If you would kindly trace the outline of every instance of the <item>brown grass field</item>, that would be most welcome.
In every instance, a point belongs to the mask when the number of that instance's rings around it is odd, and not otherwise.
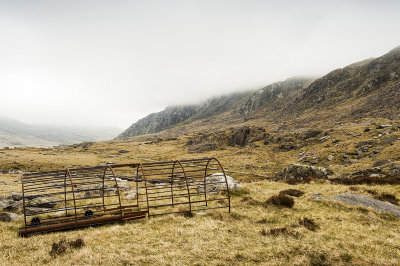
[[[244,147],[229,147],[209,152],[189,154],[185,143],[190,135],[180,136],[175,140],[166,140],[151,143],[152,136],[96,143],[88,147],[61,147],[52,149],[32,148],[0,149],[0,168],[9,171],[44,171],[72,167],[112,163],[143,162],[150,160],[169,160],[189,158],[217,157],[231,176],[246,187],[232,194],[232,212],[223,211],[208,211],[206,215],[196,215],[192,217],[172,215],[118,224],[113,224],[71,231],[37,235],[26,238],[18,238],[17,231],[23,224],[23,220],[6,223],[0,222],[0,265],[83,265],[87,264],[104,265],[139,265],[143,264],[162,265],[247,265],[252,264],[285,265],[289,264],[310,265],[372,265],[395,265],[399,263],[400,253],[400,219],[390,214],[376,212],[372,209],[345,205],[328,198],[342,192],[352,192],[371,196],[369,191],[389,193],[400,199],[400,185],[384,185],[378,186],[358,185],[348,186],[335,184],[329,181],[314,181],[308,184],[291,185],[281,182],[273,182],[268,179],[292,162],[298,162],[300,152],[312,152],[319,157],[318,166],[330,167],[335,174],[348,173],[370,167],[376,160],[391,159],[397,164],[400,160],[400,141],[382,146],[382,151],[374,157],[360,158],[352,164],[343,163],[343,155],[353,149],[357,142],[376,137],[377,141],[383,138],[373,126],[369,132],[364,132],[365,127],[360,121],[334,128],[327,141],[311,143],[299,149],[286,152],[276,151],[277,144],[264,145],[263,141]],[[293,188],[306,192],[302,197],[294,198],[294,208],[285,208],[264,204],[267,199],[288,188]],[[0,174],[0,196],[8,195],[12,191],[20,192],[19,174]],[[53,244],[61,240],[72,241],[80,238],[84,241],[84,246],[79,248],[68,247],[64,254],[50,254]],[[312,220],[318,226],[313,232],[300,222],[305,218]],[[309,195],[320,192],[324,202],[315,201]],[[327,155],[334,155],[334,160],[326,160]],[[332,143],[332,139],[341,140],[336,145]],[[129,152],[120,153],[121,149]]]

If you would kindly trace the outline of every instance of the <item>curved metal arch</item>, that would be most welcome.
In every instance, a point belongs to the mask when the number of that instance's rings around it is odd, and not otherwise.
[[[139,178],[139,165],[137,165],[136,168],[136,192],[137,204],[139,211],[140,209],[139,194],[139,180],[138,182]]]
[[[25,226],[25,231],[27,234],[27,229],[26,214],[25,199],[25,194],[24,190],[25,192],[24,185],[24,175],[22,175],[21,178],[22,191],[23,207],[24,218]]]
[[[187,176],[186,172],[182,164],[178,159],[174,164],[174,168],[176,163],[176,162],[181,166],[184,176],[187,188],[189,204],[189,211],[191,214],[192,210],[192,206],[191,201],[190,191],[188,183]]]
[[[211,160],[215,160],[217,162],[221,169],[223,173],[225,179],[227,191],[228,203],[228,212],[230,213],[231,208],[231,204],[230,193],[228,182],[224,168],[223,169],[222,165],[217,158],[213,157],[208,160],[205,170],[204,184],[205,192],[206,190],[205,184],[206,182],[207,172],[209,164]],[[207,197],[206,199],[206,206],[207,204]],[[205,193],[206,195],[206,192]]]
[[[105,173],[106,173],[108,167],[110,169],[113,175],[113,176],[115,183],[117,191],[117,192],[119,203],[120,214],[121,220],[123,216],[122,211],[122,207],[121,203],[120,192],[117,180],[116,179],[115,173],[112,167],[111,166],[107,166],[104,173]],[[104,185],[103,188],[103,203],[104,201],[104,193],[105,195],[104,190]],[[105,174],[104,174],[104,178],[105,178]]]
[[[65,171],[64,178],[64,202],[65,212],[65,216],[69,215],[68,214],[67,201],[67,171]]]
[[[150,211],[149,204],[148,191],[147,184],[145,176],[144,168],[142,164],[143,163],[139,163],[138,165],[138,169],[140,166],[142,173],[142,178],[145,185],[146,196],[147,208],[148,216],[150,219]]]
[[[76,229],[78,227],[77,224],[77,216],[76,201],[74,189],[74,185],[73,185],[71,173],[69,168],[66,169],[66,174],[67,172],[70,180],[71,187],[73,198],[74,207],[75,219],[75,225]]]
[[[170,181],[171,187],[171,201],[173,207],[174,205],[174,201],[173,188],[173,184],[174,174],[175,166],[177,162],[178,161],[175,161],[172,168],[171,177],[171,183]]]

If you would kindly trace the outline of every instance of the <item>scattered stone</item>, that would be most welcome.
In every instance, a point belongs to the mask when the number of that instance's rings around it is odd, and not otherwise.
[[[333,138],[332,143],[337,143],[341,140],[335,139],[334,139]]]
[[[131,189],[130,185],[125,182],[118,182],[118,187],[120,191],[122,192],[127,191]],[[113,187],[114,188],[116,188],[117,187],[116,183]]]
[[[50,209],[54,208],[57,204],[58,203],[57,200],[49,198],[43,197],[38,197],[40,198],[35,198],[28,201],[26,205],[27,207],[42,208],[46,208]]]
[[[332,161],[334,158],[334,156],[332,155],[328,155],[327,158],[328,161]]]
[[[9,185],[9,183],[5,181],[0,182],[4,185]]]
[[[167,186],[169,184],[167,183],[155,183],[155,186],[159,188],[163,188]]]
[[[82,190],[86,190],[81,197],[85,198],[89,198],[95,195],[103,195],[103,185],[101,184],[94,184],[94,185],[83,187],[82,186]],[[116,191],[117,191],[115,187],[111,187],[107,184],[105,182],[104,187],[104,193],[105,195],[109,195],[111,193],[116,193]]]
[[[392,145],[398,140],[398,136],[397,135],[393,135],[393,136],[386,137],[382,139],[381,144],[385,145],[386,144]]]
[[[390,170],[389,173],[394,176],[400,176],[400,165],[393,165]]]
[[[371,174],[370,177],[373,178],[378,178],[383,177],[386,175],[382,174]]]
[[[321,167],[312,166],[296,164],[290,164],[289,166],[285,168],[282,172],[279,173],[274,176],[274,180],[304,180],[308,178],[314,179],[327,179],[329,175],[332,175],[333,173],[331,170]]]
[[[49,208],[33,207],[27,207],[25,208],[27,215],[33,215],[41,213],[47,213],[53,210],[54,209]]]
[[[127,150],[120,150],[117,152],[121,154],[125,153],[129,153],[131,151]]]
[[[224,174],[222,173],[215,173],[211,175],[206,177],[206,186],[207,192],[213,192],[222,190],[226,190],[226,186]],[[226,175],[229,190],[238,190],[243,188],[243,185],[242,185],[238,183],[230,176]],[[204,184],[200,184],[197,188],[199,192],[204,192]]]
[[[301,139],[305,140],[308,139],[313,138],[317,136],[323,132],[320,130],[307,130],[309,131],[305,131],[301,133],[300,138]]]
[[[14,213],[4,212],[0,212],[0,221],[3,222],[11,222],[16,220],[17,219],[22,217],[22,215],[19,215]]]
[[[8,197],[1,197],[0,200],[0,206],[1,210],[6,211],[16,212],[17,211],[22,207],[22,201],[16,201],[10,196]]]
[[[324,200],[321,196],[323,195],[320,193],[314,193],[309,196],[310,197],[315,200],[321,202],[325,201]]]
[[[217,145],[214,143],[198,143],[200,144],[191,145],[189,148],[189,153],[201,153],[211,151],[213,151],[217,149]]]
[[[383,173],[382,169],[378,167],[373,167],[375,168],[369,168],[363,169],[352,174],[350,175],[355,176],[370,176],[372,174],[383,174]]]
[[[356,152],[358,155],[362,155],[364,153],[368,152],[371,147],[370,145],[365,145],[361,146],[358,150],[357,148]]]
[[[357,194],[347,193],[341,193],[331,198],[332,200],[336,200],[350,205],[356,206],[360,206],[374,209],[375,211],[382,212],[391,213],[400,218],[400,207],[397,206],[391,203],[386,202],[379,200],[371,198],[370,197]]]
[[[14,201],[19,201],[23,199],[22,194],[23,193],[19,193],[13,192],[11,193],[11,197],[12,197]],[[26,198],[28,198],[28,195],[26,195]]]
[[[82,142],[82,143],[70,145],[70,147],[75,148],[80,148],[87,149],[95,143],[93,142]]]
[[[355,164],[359,163],[359,160],[355,159],[350,159],[346,161],[346,163],[351,164]]]
[[[366,146],[371,147],[377,143],[373,140],[368,140],[366,141],[362,141],[358,142],[355,146],[355,148],[359,148],[363,146]]]
[[[131,192],[133,193],[129,193],[126,197],[126,199],[132,199],[136,198],[136,192]]]
[[[301,156],[298,161],[299,162],[309,163],[314,164],[318,163],[319,159],[318,156],[311,152],[301,152],[300,155]]]
[[[298,146],[297,146],[293,144],[281,144],[278,146],[278,150],[285,151],[289,151],[293,150],[298,149]]]
[[[383,160],[381,160],[374,162],[373,167],[378,167],[382,166],[391,162],[393,160],[387,159]]]

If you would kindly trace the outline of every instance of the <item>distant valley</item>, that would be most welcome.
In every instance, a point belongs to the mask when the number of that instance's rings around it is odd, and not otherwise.
[[[109,127],[78,127],[35,125],[26,124],[14,119],[2,117],[0,117],[0,148],[7,147],[49,147],[61,145],[66,145],[88,141],[100,141],[115,138],[120,133],[120,129]]]

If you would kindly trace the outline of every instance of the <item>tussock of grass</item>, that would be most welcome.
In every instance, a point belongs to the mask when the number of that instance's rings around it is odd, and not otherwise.
[[[271,236],[275,237],[280,236],[290,236],[297,237],[300,235],[299,232],[296,231],[291,228],[285,227],[279,227],[275,228],[272,228],[268,231],[262,230],[261,233],[264,236]]]
[[[245,196],[247,197],[243,197],[241,201],[250,205],[255,205],[253,206],[262,205],[262,202],[259,201],[254,199],[255,198],[253,198],[249,196]]]
[[[279,194],[291,196],[298,197],[302,197],[300,196],[304,195],[304,192],[296,189],[285,189],[287,190],[280,191],[280,193]]]
[[[75,240],[71,241],[67,241],[64,239],[63,239],[58,242],[54,242],[52,243],[52,247],[49,253],[50,256],[53,257],[60,256],[58,255],[63,255],[67,252],[69,248],[77,249],[81,248],[85,246],[85,244],[82,238],[78,238]]]
[[[374,196],[374,198],[380,200],[389,202],[395,205],[399,205],[399,200],[395,195],[388,193],[382,193],[382,194]]]
[[[294,205],[294,201],[292,197],[282,194],[277,194],[279,195],[275,195],[269,198],[265,203],[266,206],[271,205],[278,207],[292,208]]]
[[[319,225],[312,219],[305,217],[301,219],[299,219],[299,225],[303,226],[308,229],[312,231],[317,231],[315,230],[319,229]]]

